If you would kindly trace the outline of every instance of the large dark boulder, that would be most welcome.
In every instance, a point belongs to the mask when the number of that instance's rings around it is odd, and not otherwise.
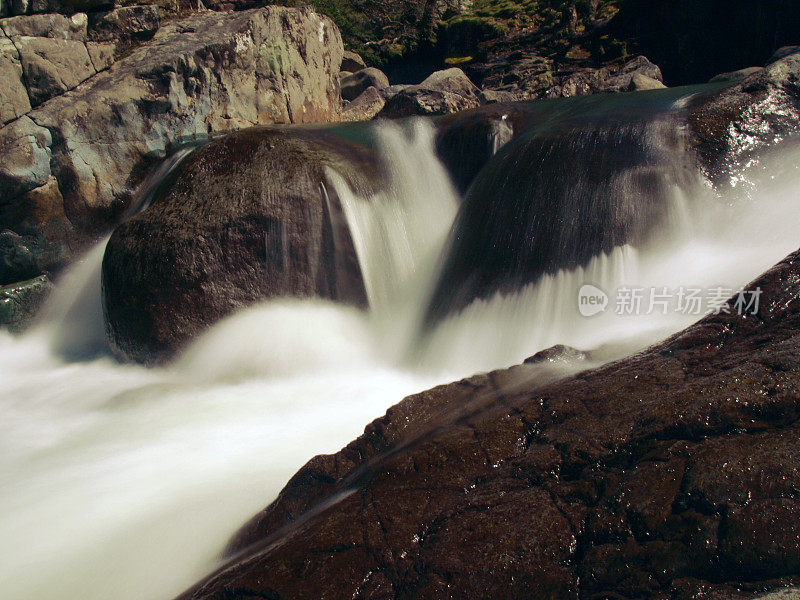
[[[630,358],[553,382],[542,362],[482,375],[408,397],[366,428],[364,435],[336,454],[314,458],[293,477],[275,501],[243,528],[231,544],[229,562],[183,596],[181,600],[443,598],[549,598],[744,599],[759,596],[769,589],[799,580],[798,543],[800,516],[800,335],[800,250],[751,284],[763,290],[758,314],[741,316],[736,311],[710,316],[664,342]]]
[[[659,96],[589,97],[542,103],[530,107],[528,114],[508,113],[514,136],[485,163],[470,182],[451,236],[451,242],[428,312],[429,323],[495,292],[513,292],[544,274],[585,264],[593,257],[627,243],[635,245],[643,243],[669,217],[671,190],[676,186],[685,188],[693,183],[693,157],[684,151],[686,141],[680,133],[680,115],[673,107],[677,92],[665,90]],[[493,151],[488,145],[461,164],[451,156],[444,161],[455,166],[456,180],[462,189],[482,158]],[[485,117],[499,114],[502,104],[479,111]],[[462,122],[479,136],[478,120],[471,123],[464,118]],[[454,145],[440,136],[440,154]],[[444,134],[459,140],[456,130]]]
[[[253,128],[213,141],[187,157],[179,167],[173,184],[156,197],[148,209],[119,227],[110,238],[103,261],[103,289],[108,339],[114,353],[122,359],[150,363],[169,358],[203,330],[221,318],[255,302],[276,296],[321,297],[359,304],[366,303],[364,288],[352,243],[333,188],[328,181],[325,169],[334,168],[358,193],[367,193],[378,170],[368,150],[323,131]]]
[[[512,292],[545,274],[586,264],[591,258],[623,244],[641,245],[664,222],[675,185],[689,191],[701,174],[719,190],[747,194],[752,186],[738,177],[741,167],[778,143],[797,136],[800,127],[800,54],[792,54],[737,82],[614,96],[596,96],[520,104],[495,104],[440,120],[436,149],[465,198],[453,229],[452,242],[428,313],[429,323],[495,292]],[[513,138],[497,150],[500,129]]]

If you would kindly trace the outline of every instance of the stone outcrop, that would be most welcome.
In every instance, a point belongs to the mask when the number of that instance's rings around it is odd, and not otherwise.
[[[330,20],[308,9],[270,7],[228,14],[201,13],[163,25],[149,42],[120,56],[119,49],[137,38],[139,43],[156,29],[152,11],[122,8],[92,19],[85,35],[84,19],[33,16],[8,19],[10,36],[0,37],[2,69],[2,119],[9,122],[0,131],[0,225],[26,237],[44,269],[58,268],[74,249],[116,223],[148,169],[165,155],[171,144],[252,125],[270,123],[301,123],[339,120],[341,112],[336,76],[343,52],[339,32]]]
[[[389,86],[389,81],[385,74],[378,69],[374,68],[365,68],[354,73],[349,73],[343,72],[340,81],[340,85],[341,95],[344,100],[350,101],[354,100],[370,87],[374,87],[379,90],[383,89]]]
[[[347,72],[354,73],[368,67],[361,56],[353,51],[344,51],[342,62],[340,68],[341,72]]]
[[[741,69],[736,71],[719,74],[709,80],[710,83],[727,82],[734,82],[743,80],[755,74],[757,74],[763,71],[763,67],[747,67],[749,68]]]
[[[585,598],[753,598],[800,580],[800,459],[797,442],[800,431],[800,286],[800,255],[797,251],[752,284],[763,291],[757,316],[722,311],[638,355],[557,381],[541,362],[481,375],[406,398],[338,454],[315,457],[293,477],[275,501],[247,525],[231,543],[229,563],[182,596],[182,600],[269,598]]]
[[[18,50],[12,41],[4,35],[0,35],[0,124],[4,124],[14,120],[28,112],[31,108],[30,99],[25,85],[23,81],[23,71]]]
[[[101,42],[114,42],[116,46],[115,51],[121,53],[134,45],[151,39],[161,26],[161,14],[158,6],[150,5],[148,6],[136,6],[122,7],[107,12],[93,13],[90,17],[90,25],[89,38],[94,41]]]
[[[46,276],[40,276],[32,279],[5,286],[0,286],[0,328],[4,328],[14,333],[20,333],[30,326],[39,310],[53,289],[53,285]],[[5,251],[0,247],[0,252]]]
[[[718,186],[730,190],[736,184],[740,193],[746,193],[751,186],[747,181],[739,182],[736,178],[738,166],[745,163],[764,149],[775,145],[797,133],[800,120],[800,52],[789,54],[746,77],[718,91],[706,93],[693,100],[689,109],[689,124],[693,140],[692,144],[707,175]]]
[[[2,231],[0,235],[0,285],[4,286],[9,284],[34,278],[40,273],[40,268],[32,252],[25,246],[21,237],[10,231]]]
[[[380,171],[370,151],[323,130],[252,128],[225,136],[196,150],[181,163],[173,180],[146,210],[117,228],[107,245],[102,271],[107,333],[111,348],[120,359],[151,363],[168,359],[217,320],[262,299],[282,296],[321,297],[362,305],[366,298],[356,255],[335,191],[327,177],[327,169],[334,169],[360,195],[369,197]]]
[[[642,55],[622,63],[613,63],[603,66],[573,66],[568,62],[562,64],[553,59],[521,51],[513,53],[495,56],[487,62],[470,65],[469,72],[485,92],[503,93],[504,101],[581,96],[595,93],[633,91],[665,87],[660,68]]]
[[[433,73],[419,84],[407,87],[400,91],[389,99],[380,114],[389,118],[396,118],[420,115],[442,115],[480,106],[479,91],[462,70],[457,68],[451,68],[446,70]]]
[[[365,121],[372,119],[381,111],[385,104],[385,100],[377,88],[373,87],[369,87],[354,100],[345,106],[342,113],[342,120],[346,122]]]
[[[97,73],[84,42],[75,40],[67,40],[55,38],[21,36],[14,41],[19,52],[23,71],[22,78],[26,83],[31,105],[35,107],[52,98],[75,88],[81,83]]]

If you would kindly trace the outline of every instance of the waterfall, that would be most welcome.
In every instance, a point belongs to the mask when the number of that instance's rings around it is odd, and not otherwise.
[[[457,194],[434,151],[434,128],[428,120],[416,119],[401,124],[387,122],[379,125],[376,133],[379,156],[387,168],[388,180],[383,190],[369,198],[357,197],[334,171],[327,173],[342,203],[362,270],[374,325],[385,341],[384,347],[398,356],[403,354],[411,343],[436,271],[437,263],[459,205]]]
[[[474,372],[514,364],[550,345],[561,343],[592,351],[603,360],[624,355],[677,330],[702,316],[676,313],[617,314],[616,297],[619,289],[742,286],[799,245],[792,216],[800,206],[800,150],[783,149],[742,173],[756,192],[736,205],[700,186],[666,187],[663,221],[637,245],[624,240],[596,251],[578,264],[563,263],[517,285],[490,290],[426,327],[424,316],[442,270],[459,244],[460,199],[435,152],[434,129],[428,120],[413,121],[371,124],[389,181],[374,197],[355,196],[333,170],[328,173],[352,233],[370,301],[369,312],[320,300],[280,299],[253,306],[218,323],[168,366],[149,369],[115,363],[103,350],[99,286],[103,240],[61,278],[40,323],[22,338],[0,333],[0,412],[0,587],[6,600],[169,600],[214,568],[232,532],[276,495],[292,474],[315,454],[337,451],[403,396]],[[511,180],[515,139],[500,143],[508,133],[498,129],[495,180],[485,182],[486,189],[500,190]],[[580,297],[586,288],[608,296],[601,313],[581,315]],[[507,223],[515,227],[520,216],[512,212]],[[530,143],[548,151],[542,139]],[[565,164],[566,176],[579,168]]]

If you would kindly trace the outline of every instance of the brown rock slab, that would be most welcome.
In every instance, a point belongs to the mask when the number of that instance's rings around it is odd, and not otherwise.
[[[24,75],[32,105],[37,106],[50,99],[73,89],[96,73],[85,44],[81,41],[65,39],[21,36],[13,41],[19,50]]]
[[[499,372],[447,385],[405,399],[367,427],[364,434],[336,455],[316,457],[291,480],[279,497],[236,536],[228,563],[182,596],[183,600],[271,597],[291,598],[623,598],[745,600],[796,586],[800,575],[798,466],[796,444],[800,431],[800,250],[750,284],[763,290],[764,303],[758,315],[716,314],[638,355],[551,383],[532,375],[526,386],[504,387]]]
[[[457,68],[452,68],[433,73],[421,83],[404,89],[388,100],[386,105],[380,114],[389,118],[398,118],[419,115],[438,115],[447,114],[479,106],[481,101],[478,95],[479,91],[462,70]]]
[[[22,80],[23,72],[19,56],[19,52],[11,39],[0,33],[0,125],[10,122],[28,112],[31,106],[27,90]]]
[[[342,113],[342,120],[348,122],[363,121],[367,121],[375,117],[381,110],[386,102],[376,87],[369,87],[357,98],[345,106]]]

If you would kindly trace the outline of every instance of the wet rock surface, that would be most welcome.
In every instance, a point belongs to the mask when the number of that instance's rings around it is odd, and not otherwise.
[[[377,178],[379,170],[368,150],[323,131],[251,128],[211,142],[188,156],[149,208],[117,228],[109,241],[103,261],[103,289],[107,334],[112,351],[121,359],[152,363],[168,359],[217,320],[260,300],[277,296],[321,297],[362,305],[367,302],[355,251],[333,187],[328,182],[325,168],[332,167],[356,190],[367,196],[374,182],[365,173]]]
[[[772,147],[796,134],[800,120],[800,53],[793,52],[738,81],[720,83],[720,90],[703,94],[691,102],[689,108],[689,122],[693,147],[704,171],[716,186],[729,190],[738,183],[735,179],[739,165],[758,160],[758,154],[768,147]],[[742,182],[741,188],[748,188],[747,182]]]
[[[365,433],[337,454],[316,457],[296,474],[274,502],[242,530],[229,547],[230,562],[182,596],[181,600],[273,598],[683,598],[743,599],[781,593],[800,579],[797,524],[800,507],[800,371],[800,250],[750,285],[764,290],[758,316],[721,312],[637,355],[548,384],[536,364],[482,375],[408,397],[366,428]]]
[[[5,286],[0,286],[0,328],[5,328],[14,333],[20,333],[26,330],[33,322],[37,313],[51,292],[54,286],[46,276],[40,276],[32,279]]]

